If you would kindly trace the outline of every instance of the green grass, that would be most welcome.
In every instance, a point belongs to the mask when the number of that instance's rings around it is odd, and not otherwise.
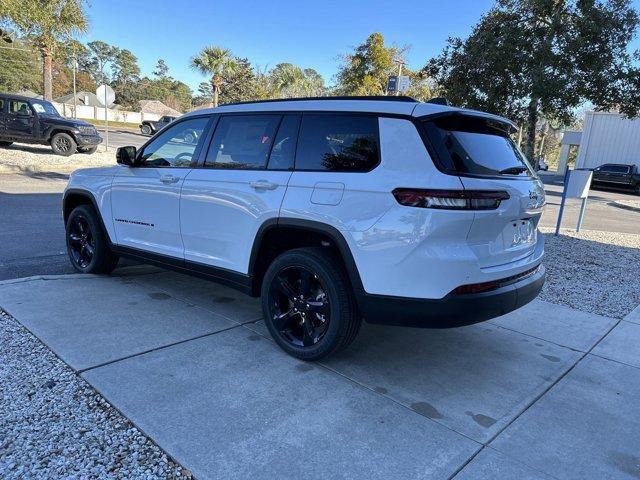
[[[109,121],[108,123],[109,127],[122,127],[131,128],[139,131],[139,123]],[[104,120],[82,119],[90,123],[99,127],[104,127],[105,125]]]

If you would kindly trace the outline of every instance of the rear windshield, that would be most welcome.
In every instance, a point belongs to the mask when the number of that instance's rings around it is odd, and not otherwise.
[[[457,116],[453,115],[423,122],[429,138],[444,168],[450,172],[494,176],[498,175],[533,176],[533,170],[515,142],[510,137],[506,126],[498,122],[478,118]]]

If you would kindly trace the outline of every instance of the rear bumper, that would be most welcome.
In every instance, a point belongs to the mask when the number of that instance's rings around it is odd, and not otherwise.
[[[539,293],[545,281],[545,268],[541,264],[539,269],[531,275],[517,282],[487,292],[458,295],[449,294],[440,300],[384,296],[356,292],[357,301],[361,312],[368,323],[427,328],[450,328],[473,324],[503,315],[519,308],[533,300]]]

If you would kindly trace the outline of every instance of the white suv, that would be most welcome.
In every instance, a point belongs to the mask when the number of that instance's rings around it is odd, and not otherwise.
[[[265,323],[277,343],[289,354],[308,360],[318,359],[350,344],[356,336],[362,319],[372,323],[438,328],[468,325],[510,312],[535,298],[544,283],[543,238],[536,230],[544,205],[544,187],[509,135],[515,127],[505,118],[435,103],[421,103],[407,97],[349,97],[241,103],[192,112],[169,124],[139,149],[124,146],[117,151],[118,166],[78,170],[71,177],[63,199],[69,257],[80,272],[111,272],[121,255],[218,281],[254,296],[261,296]]]

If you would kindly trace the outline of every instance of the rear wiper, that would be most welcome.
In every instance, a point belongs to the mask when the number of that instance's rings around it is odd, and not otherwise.
[[[528,168],[524,166],[513,166],[499,171],[499,174],[519,174],[528,171]]]

